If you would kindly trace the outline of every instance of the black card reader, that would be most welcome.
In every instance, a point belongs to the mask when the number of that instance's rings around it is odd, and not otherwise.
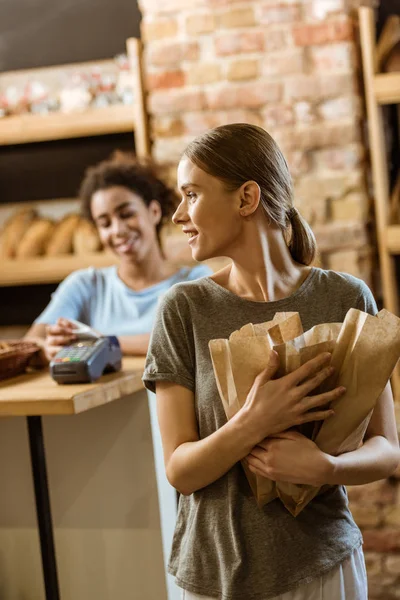
[[[81,339],[68,346],[63,347],[50,362],[50,373],[53,379],[59,384],[76,383],[87,383],[95,381],[105,372],[120,370],[122,365],[122,356],[118,341],[114,338],[103,337],[95,339]]]

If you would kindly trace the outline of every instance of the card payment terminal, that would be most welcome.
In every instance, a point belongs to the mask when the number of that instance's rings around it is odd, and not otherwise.
[[[81,339],[68,346],[63,347],[55,356],[50,363],[50,373],[53,379],[59,384],[76,383],[88,383],[97,380],[104,372],[111,371],[117,371],[121,369],[121,362],[122,356],[119,344],[117,338],[111,337],[102,337],[95,339]]]

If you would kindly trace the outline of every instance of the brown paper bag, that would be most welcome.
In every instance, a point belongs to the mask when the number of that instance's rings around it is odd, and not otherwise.
[[[346,387],[345,395],[331,403],[336,414],[322,423],[315,437],[315,442],[322,451],[335,456],[357,449],[362,443],[369,421],[376,403],[390,378],[400,355],[400,319],[386,310],[380,311],[376,317],[355,309],[350,309],[341,328],[332,357],[332,364],[335,368],[335,374],[324,383],[323,389],[332,389],[338,386]],[[295,516],[321,491],[325,489],[302,485],[287,487],[279,482],[277,492],[286,506]]]
[[[362,442],[372,411],[390,376],[400,355],[400,319],[384,310],[375,317],[352,308],[347,314],[343,324],[334,323],[318,325],[303,334],[298,313],[277,313],[272,321],[262,324],[248,324],[232,334],[229,340],[212,340],[209,345],[219,392],[228,418],[232,417],[242,406],[257,374],[267,366],[271,349],[277,350],[280,360],[279,376],[287,374],[322,352],[330,351],[335,372],[315,393],[326,391],[342,384],[347,388],[346,394],[332,404],[336,415],[323,422],[300,430],[316,442],[323,451],[333,454],[337,454],[356,449]],[[260,506],[278,496],[290,512],[295,516],[320,492],[325,490],[327,486],[320,488],[283,482],[274,483],[266,478],[256,476],[242,463],[252,490]]]
[[[277,313],[272,321],[260,324],[247,324],[239,330],[232,333],[229,339],[218,339],[210,341],[209,346],[218,390],[228,419],[232,418],[243,405],[257,375],[268,366],[273,340],[281,342],[298,335],[303,331],[298,313]],[[257,476],[250,471],[243,461],[241,462],[253,493],[260,505],[265,504],[276,497],[275,483],[266,478]]]

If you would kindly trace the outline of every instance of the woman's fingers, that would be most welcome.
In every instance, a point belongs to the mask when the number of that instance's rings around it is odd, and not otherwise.
[[[319,372],[319,371],[325,367],[327,367],[331,359],[331,353],[324,353],[308,361],[304,364],[291,373],[285,376],[290,385],[296,386],[305,380],[309,379]]]
[[[345,393],[346,389],[342,386],[341,386],[327,392],[313,396],[309,396],[303,399],[303,406],[306,411],[329,404],[331,402],[336,399],[340,397]]]
[[[312,391],[316,388],[334,372],[334,367],[328,366],[319,371],[317,374],[310,379],[297,386],[297,390],[300,397],[304,397],[308,395]]]
[[[46,343],[50,346],[64,346],[71,343],[76,340],[75,336],[67,336],[64,335],[60,336],[49,336],[46,341]]]
[[[306,413],[298,420],[297,425],[299,425],[310,422],[324,420],[330,417],[334,414],[334,411],[330,409],[326,409],[328,410],[320,411],[310,411]]]

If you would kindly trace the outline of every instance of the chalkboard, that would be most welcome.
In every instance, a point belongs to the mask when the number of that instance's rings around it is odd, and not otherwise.
[[[125,51],[125,40],[129,37],[140,37],[140,13],[136,0],[0,0],[0,71],[23,69],[110,58]]]

